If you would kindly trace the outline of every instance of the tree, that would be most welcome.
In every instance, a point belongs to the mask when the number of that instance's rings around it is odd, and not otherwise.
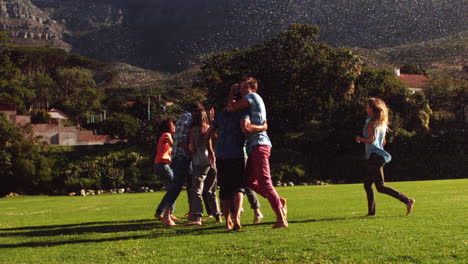
[[[37,72],[31,74],[26,76],[25,80],[25,84],[26,88],[34,92],[35,96],[31,101],[30,104],[33,108],[38,109],[47,109],[49,105],[57,103],[57,86],[54,80],[49,75]]]
[[[427,98],[433,111],[434,125],[433,127],[446,132],[450,128],[458,128],[463,129],[465,116],[464,109],[466,105],[468,90],[468,81],[464,80],[448,78],[437,80],[431,80],[428,86],[424,91]]]
[[[51,162],[46,158],[45,154],[47,147],[37,142],[29,129],[21,129],[15,126],[8,120],[4,114],[0,114],[0,194],[4,194],[10,192],[33,192],[34,188],[48,183],[51,179]]]
[[[277,37],[246,50],[234,50],[213,54],[206,59],[194,87],[208,88],[208,102],[220,109],[225,103],[230,86],[246,75],[255,76],[259,81],[259,92],[263,98],[268,108],[269,129],[275,134],[300,133],[307,127],[309,122],[319,122],[323,133],[329,133],[341,120],[332,120],[344,116],[335,114],[342,109],[353,109],[357,106],[355,102],[363,102],[369,96],[376,96],[382,98],[399,112],[403,112],[406,101],[410,96],[409,91],[387,71],[378,71],[364,66],[360,58],[347,49],[335,49],[325,44],[317,42],[319,30],[317,26],[301,25],[293,25],[287,30],[280,33]]]
[[[0,50],[1,48],[0,57],[0,104],[16,105],[19,113],[26,113],[29,107],[28,103],[35,96],[34,92],[28,89],[23,86],[24,78],[21,73],[19,69],[10,59],[10,49],[11,47],[9,39],[7,35],[1,32],[0,33]]]
[[[36,109],[32,111],[31,116],[31,123],[34,124],[48,124],[51,119],[51,118],[48,112],[42,109]]]
[[[128,139],[132,140],[137,136],[140,130],[140,125],[136,118],[128,114],[122,113],[114,113],[109,116],[110,117],[106,120],[105,125],[107,133],[114,135],[122,139]]]
[[[223,108],[231,85],[246,76],[253,76],[259,80],[259,93],[264,99],[268,114],[269,135],[275,143],[277,153],[281,153],[281,162],[293,164],[303,164],[308,172],[322,179],[352,178],[357,176],[360,169],[356,166],[362,149],[354,140],[354,136],[361,132],[365,117],[364,107],[369,97],[380,97],[390,106],[392,126],[413,131],[427,131],[430,113],[426,100],[420,95],[412,96],[407,88],[398,81],[389,70],[377,70],[364,65],[360,58],[347,49],[336,49],[317,41],[319,31],[318,27],[306,25],[293,25],[287,30],[280,33],[277,37],[245,50],[237,49],[213,54],[206,58],[194,86],[208,89],[208,102],[219,109]],[[343,162],[343,155],[352,155],[346,159],[351,163],[348,170],[341,170],[333,165]]]
[[[86,111],[97,111],[101,108],[101,104],[104,94],[102,90],[96,86],[96,84],[93,79],[93,73],[89,70],[76,67],[72,68],[63,68],[58,70],[57,80],[58,88],[56,92],[60,101],[59,106],[63,107],[63,110],[73,116],[77,119],[86,117]]]

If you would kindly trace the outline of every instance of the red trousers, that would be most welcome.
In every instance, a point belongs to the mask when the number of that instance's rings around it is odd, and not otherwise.
[[[273,185],[270,173],[269,159],[271,151],[271,146],[263,146],[259,145],[254,147],[252,151],[249,155],[247,162],[246,172],[247,182],[247,187],[253,190],[268,200],[271,206],[274,211],[279,211],[283,206],[280,200],[280,198]]]

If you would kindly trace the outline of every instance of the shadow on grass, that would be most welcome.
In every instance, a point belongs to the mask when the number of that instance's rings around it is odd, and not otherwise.
[[[141,219],[143,220],[121,221],[89,222],[85,223],[61,225],[34,226],[5,229],[0,229],[0,231],[11,231],[0,233],[0,236],[6,237],[10,236],[35,237],[56,237],[79,235],[97,233],[116,233],[129,232],[148,231],[148,234],[140,235],[131,235],[108,238],[86,239],[80,239],[72,238],[71,240],[31,242],[27,242],[16,244],[0,244],[0,248],[46,247],[85,243],[94,243],[118,241],[153,238],[170,237],[184,235],[203,235],[233,232],[225,229],[223,224],[209,223],[199,227],[185,227],[181,225],[171,228],[167,228],[161,223],[153,219]],[[342,221],[357,219],[362,217],[353,217],[349,218],[343,217],[338,218],[310,219],[289,221],[290,224],[310,223],[315,222]],[[255,226],[273,225],[275,222],[265,222],[257,224],[245,224],[244,227]]]
[[[140,220],[119,221],[112,221],[92,222],[88,222],[76,224],[56,225],[35,226],[30,226],[11,228],[0,228],[0,231],[8,231],[27,230],[45,229],[58,228],[70,227],[81,226],[93,225],[102,224],[118,224],[129,223],[148,222],[152,220],[150,219],[142,219]]]

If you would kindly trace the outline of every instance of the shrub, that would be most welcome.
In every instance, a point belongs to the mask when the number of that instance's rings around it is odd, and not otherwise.
[[[142,176],[146,174],[146,166],[149,160],[136,152],[125,153],[123,152],[114,152],[102,157],[89,161],[85,161],[69,164],[65,173],[67,175],[65,184],[68,189],[75,190],[78,188],[113,189],[127,187],[133,187],[149,182]]]
[[[45,124],[50,122],[51,118],[47,111],[43,110],[44,109],[41,109],[37,110],[33,110],[33,112],[31,114],[31,123],[34,124]]]
[[[296,183],[305,182],[308,180],[306,176],[305,168],[301,165],[290,165],[286,164],[288,165],[282,165],[279,167],[272,170],[272,177],[273,181],[292,182]]]

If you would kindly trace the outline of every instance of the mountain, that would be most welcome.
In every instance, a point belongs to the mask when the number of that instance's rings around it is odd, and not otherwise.
[[[27,0],[9,0],[5,1],[0,1],[0,30],[9,32],[16,44],[30,46],[52,46],[59,47],[70,52],[71,48],[71,45],[63,41],[64,27],[59,24],[48,16],[47,14]]]
[[[260,42],[271,37],[294,23],[302,23],[315,24],[321,27],[321,40],[335,46],[363,47],[380,48],[431,40],[467,30],[464,0],[384,0],[378,1],[362,0],[217,0],[32,0],[7,0],[6,2],[31,2],[31,9],[40,10],[64,29],[60,39],[72,45],[72,52],[106,61],[120,61],[141,67],[166,71],[179,71],[196,63],[199,55],[221,50],[235,48],[243,48]],[[6,29],[10,32],[10,21]],[[21,21],[30,19],[20,18]]]

